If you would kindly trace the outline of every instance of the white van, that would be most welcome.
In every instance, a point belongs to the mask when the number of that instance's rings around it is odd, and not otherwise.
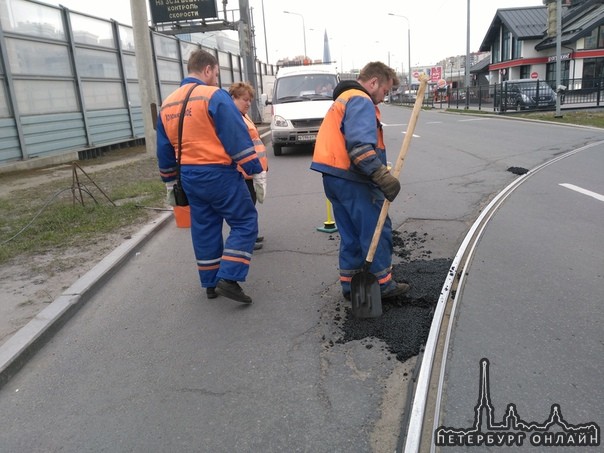
[[[333,90],[340,80],[336,67],[332,65],[310,65],[306,66],[283,67],[278,70],[274,83],[272,100],[266,104],[272,104],[271,135],[274,156],[281,156],[283,146],[311,145],[315,143],[318,131],[324,117],[332,103]]]

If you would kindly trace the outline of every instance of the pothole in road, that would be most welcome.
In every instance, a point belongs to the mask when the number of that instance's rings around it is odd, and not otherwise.
[[[510,167],[506,170],[516,175],[522,175],[528,173],[529,170],[525,168],[519,167]]]
[[[422,346],[426,343],[435,309],[444,283],[451,267],[452,259],[429,259],[431,252],[425,249],[426,235],[413,232],[394,232],[394,254],[405,261],[393,265],[393,277],[396,281],[410,283],[411,290],[403,296],[382,302],[383,315],[377,318],[357,319],[351,314],[350,303],[338,302],[337,313],[345,313],[340,326],[343,335],[336,343],[344,343],[355,340],[364,340],[364,344],[368,349],[375,346],[371,339],[382,340],[389,352],[396,356],[397,360],[403,362],[419,353]]]

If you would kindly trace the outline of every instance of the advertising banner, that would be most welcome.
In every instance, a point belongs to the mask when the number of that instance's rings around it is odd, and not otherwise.
[[[413,68],[412,73],[412,77],[411,81],[412,85],[419,85],[419,79],[422,74],[426,74],[429,78],[429,83],[437,83],[439,80],[444,78],[442,66],[432,66],[430,67],[419,67]]]

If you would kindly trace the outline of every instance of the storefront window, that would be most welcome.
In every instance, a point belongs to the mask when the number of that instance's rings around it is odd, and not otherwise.
[[[546,69],[546,79],[553,88],[556,81],[556,62],[552,63],[548,63]],[[567,86],[569,85],[569,76],[570,60],[563,60],[561,67],[561,84]]]
[[[582,79],[584,88],[591,88],[597,86],[602,78],[604,77],[604,58],[592,58],[590,59],[585,59],[583,65],[583,75]]]

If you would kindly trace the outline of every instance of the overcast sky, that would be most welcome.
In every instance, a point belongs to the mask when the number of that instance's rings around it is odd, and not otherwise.
[[[304,53],[304,30],[308,56],[313,59],[321,59],[323,55],[324,32],[328,35],[332,60],[336,61],[346,69],[362,67],[368,61],[380,60],[399,70],[402,64],[406,70],[408,63],[407,22],[410,26],[412,66],[430,66],[445,58],[458,55],[465,55],[467,38],[467,10],[468,0],[370,0],[363,2],[354,2],[350,0],[249,0],[256,32],[257,55],[260,60],[267,61],[265,50],[268,46],[268,63],[275,63],[278,59],[286,57],[292,58]],[[497,9],[530,6],[543,6],[543,0],[470,0],[470,52],[477,51],[495,15]],[[130,0],[44,0],[48,4],[62,5],[72,10],[103,18],[113,19],[131,26]],[[230,0],[226,9],[238,9],[239,0]],[[217,0],[218,9],[222,10],[222,1]],[[388,15],[390,12],[408,19]],[[266,23],[266,38],[264,32],[263,18]],[[285,14],[284,10],[297,14]]]

